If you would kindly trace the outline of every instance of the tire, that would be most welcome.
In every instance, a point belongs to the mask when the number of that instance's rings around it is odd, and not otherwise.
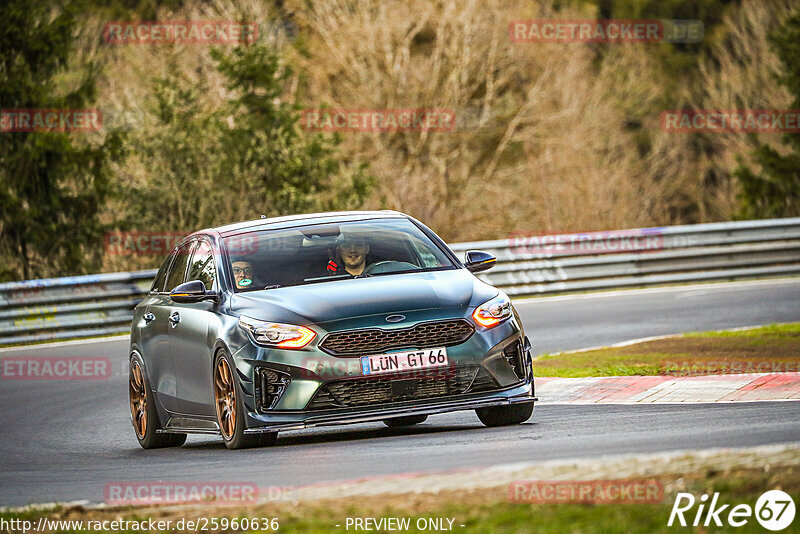
[[[481,408],[475,410],[478,417],[483,424],[488,427],[494,427],[520,424],[526,421],[531,417],[535,403],[531,402],[529,403],[523,403],[504,406]]]
[[[422,423],[427,419],[428,415],[411,415],[413,416],[408,416],[385,419],[383,421],[386,426],[392,428],[410,426]]]
[[[213,371],[214,391],[214,403],[221,435],[225,444],[228,449],[241,449],[273,445],[276,441],[278,432],[272,432],[253,434],[245,434],[245,413],[242,395],[229,358],[224,351],[219,351],[216,358]]]
[[[157,433],[162,428],[158,415],[153,394],[140,356],[135,352],[131,357],[129,364],[129,397],[132,423],[138,442],[142,448],[149,449],[181,446],[186,440],[186,434]]]

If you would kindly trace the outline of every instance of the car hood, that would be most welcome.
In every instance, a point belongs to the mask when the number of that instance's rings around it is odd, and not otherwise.
[[[497,289],[479,280],[465,269],[442,271],[383,275],[366,278],[339,280],[282,288],[235,294],[231,300],[231,311],[237,315],[241,314],[262,320],[304,325],[315,324],[333,330],[359,323],[363,326],[371,323],[369,318],[376,315],[405,314],[410,321],[427,318],[463,316],[468,308],[481,304],[498,293]]]

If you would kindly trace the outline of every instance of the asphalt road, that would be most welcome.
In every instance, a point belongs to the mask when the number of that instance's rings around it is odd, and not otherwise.
[[[790,279],[712,284],[584,294],[580,295],[514,300],[536,353],[570,350],[614,343],[651,336],[759,325],[763,324],[800,321],[800,279]]]
[[[0,448],[3,466],[0,475],[0,505],[84,500],[101,503],[106,483],[144,480],[253,482],[260,486],[304,484],[386,474],[429,471],[521,461],[575,458],[612,454],[715,447],[737,447],[800,441],[800,402],[675,406],[538,406],[530,423],[511,428],[485,429],[472,412],[435,416],[415,429],[389,430],[379,423],[282,433],[275,447],[243,451],[227,451],[219,439],[192,435],[183,448],[146,451],[139,448],[130,425],[127,401],[126,340],[114,339],[4,350],[1,357],[17,355],[108,356],[114,361],[112,378],[101,381],[0,381]],[[538,353],[593,346],[653,335],[800,320],[800,280],[769,281],[609,293],[517,301],[517,307]]]

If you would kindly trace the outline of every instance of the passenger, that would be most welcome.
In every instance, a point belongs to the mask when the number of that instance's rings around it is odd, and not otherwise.
[[[252,285],[253,281],[253,269],[251,263],[244,261],[237,261],[232,263],[236,286],[237,289],[245,289]]]
[[[336,248],[336,258],[330,261],[327,266],[327,273],[331,276],[348,274],[354,276],[362,275],[366,267],[367,255],[370,249],[369,245],[363,237],[355,236],[342,236]]]

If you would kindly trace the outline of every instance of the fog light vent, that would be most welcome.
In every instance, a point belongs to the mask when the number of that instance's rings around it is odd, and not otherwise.
[[[258,380],[257,381],[257,388],[258,410],[263,411],[273,409],[278,402],[285,391],[291,380],[288,374],[280,372],[267,368],[259,368],[257,371]]]
[[[524,366],[523,362],[521,342],[518,340],[506,347],[503,352],[505,358],[507,362],[512,368],[516,376],[521,380],[525,378]]]

